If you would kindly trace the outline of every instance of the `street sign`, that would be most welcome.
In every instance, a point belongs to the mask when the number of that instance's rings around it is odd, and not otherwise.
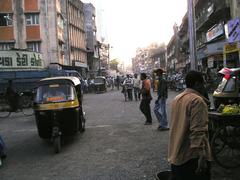
[[[228,42],[231,43],[235,42],[240,41],[240,22],[239,18],[238,18],[228,21]]]
[[[17,50],[10,50],[6,51],[0,51],[0,69],[3,70],[7,70],[12,69],[10,70],[19,69],[17,70],[22,69],[26,70],[29,69],[40,69],[44,68],[44,66],[41,53],[27,51]]]

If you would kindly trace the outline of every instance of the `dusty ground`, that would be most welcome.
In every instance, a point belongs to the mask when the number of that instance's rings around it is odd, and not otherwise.
[[[170,169],[166,160],[168,139],[168,132],[160,132],[156,130],[158,125],[153,113],[153,125],[149,126],[144,126],[144,118],[139,109],[139,102],[125,102],[121,93],[117,91],[110,91],[103,94],[87,94],[84,98],[84,108],[86,112],[87,124],[86,131],[71,138],[65,139],[61,154],[54,154],[52,146],[48,141],[44,141],[38,137],[35,121],[33,117],[26,118],[20,114],[13,114],[9,119],[0,119],[0,133],[6,142],[8,150],[8,156],[0,170],[1,180],[23,180],[54,179],[73,180],[77,179],[86,180],[153,180],[156,172]],[[213,164],[213,177],[217,180],[237,180],[240,174],[239,170],[229,171],[224,170]],[[174,92],[169,92],[169,101],[177,94]]]

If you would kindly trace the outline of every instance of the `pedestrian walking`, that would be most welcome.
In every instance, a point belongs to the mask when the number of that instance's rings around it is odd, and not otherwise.
[[[111,90],[114,90],[114,77],[110,77],[109,82],[110,80],[110,84]]]
[[[141,91],[142,99],[140,105],[140,109],[141,111],[144,115],[146,119],[145,125],[151,125],[152,123],[152,119],[150,105],[152,98],[150,88],[151,90],[151,83],[149,79],[146,79],[147,77],[146,73],[141,73],[142,87],[140,93]]]
[[[196,71],[190,71],[186,76],[186,89],[173,100],[171,107],[171,116],[170,137],[168,153],[168,161],[170,162],[172,171],[177,180],[211,180],[210,170],[210,166],[211,154],[208,136],[208,108],[206,104],[207,100],[204,96],[205,89],[203,77],[201,73]]]
[[[117,90],[119,90],[120,84],[121,82],[119,81],[121,81],[119,76],[117,76],[115,81],[116,83]]]
[[[161,131],[165,130],[169,130],[168,125],[167,117],[166,106],[166,102],[168,97],[168,93],[167,82],[163,77],[163,71],[162,69],[159,69],[155,70],[156,75],[157,73],[158,78],[158,82],[157,91],[158,97],[156,101],[155,102],[154,112],[159,123],[159,124],[158,130],[162,130]]]
[[[140,85],[141,81],[139,77],[138,79],[138,74],[134,74],[133,84],[134,92],[134,96],[136,101],[138,101],[140,98]]]
[[[128,100],[132,101],[133,99],[132,90],[133,92],[133,80],[130,76],[129,74],[128,74],[126,79],[124,80],[123,85],[126,91],[127,91],[128,99]]]

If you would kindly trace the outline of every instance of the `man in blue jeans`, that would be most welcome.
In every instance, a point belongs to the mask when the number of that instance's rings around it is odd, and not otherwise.
[[[155,102],[154,112],[159,122],[159,125],[158,130],[162,131],[167,130],[169,130],[168,125],[166,109],[166,102],[168,95],[167,82],[163,77],[163,71],[162,69],[158,69],[154,71],[158,77],[158,98]]]

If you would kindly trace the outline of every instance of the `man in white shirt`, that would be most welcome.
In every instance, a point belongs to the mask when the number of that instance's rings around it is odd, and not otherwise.
[[[125,89],[126,90],[128,95],[128,99],[131,101],[133,100],[132,92],[133,88],[133,79],[129,76],[131,75],[127,75],[127,78],[124,80],[123,85]]]

